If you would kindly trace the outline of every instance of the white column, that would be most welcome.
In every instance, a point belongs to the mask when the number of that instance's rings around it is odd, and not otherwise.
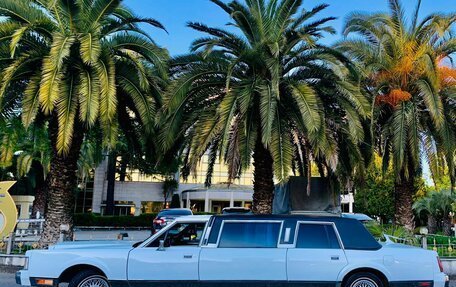
[[[230,198],[230,207],[234,207],[234,193],[235,192],[231,191]]]
[[[186,192],[186,204],[187,208],[191,208],[190,205],[189,192]]]
[[[101,211],[101,204],[103,200],[103,196],[105,192],[106,186],[107,158],[105,157],[98,167],[95,169],[94,182],[93,193],[92,208],[92,212],[96,213],[100,213]]]
[[[210,191],[206,190],[205,197],[205,205],[204,212],[210,212],[210,207],[209,192]]]
[[[139,216],[141,213],[141,201],[138,201],[134,203],[135,205],[135,212],[134,216]]]
[[[354,198],[353,193],[349,193],[349,213],[353,213]]]

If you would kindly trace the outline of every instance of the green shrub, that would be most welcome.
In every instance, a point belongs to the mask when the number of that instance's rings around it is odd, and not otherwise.
[[[152,226],[153,219],[158,215],[156,213],[144,214],[137,216],[102,216],[98,214],[88,213],[83,214],[74,214],[74,222],[75,226],[86,226],[91,227],[95,226],[106,227],[144,227],[148,228]],[[213,215],[214,213],[199,212],[194,215]]]
[[[84,214],[74,214],[74,224],[77,226],[86,226],[119,227],[151,227],[153,220],[156,216],[156,214],[143,214],[139,216],[102,216],[89,213]]]

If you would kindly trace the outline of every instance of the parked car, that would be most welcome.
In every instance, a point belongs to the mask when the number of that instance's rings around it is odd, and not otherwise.
[[[392,243],[382,245],[376,241],[359,221],[340,217],[314,217],[298,215],[220,215],[216,216],[187,216],[178,218],[145,241],[131,245],[124,241],[104,242],[76,242],[57,244],[46,250],[27,251],[28,266],[16,274],[17,283],[28,286],[55,286],[60,283],[69,283],[69,287],[97,286],[101,287],[128,286],[331,286],[353,287],[422,286],[445,287],[448,281],[436,252]]]
[[[175,220],[177,218],[183,216],[193,215],[192,211],[190,209],[180,208],[170,208],[168,209],[164,209],[160,211],[153,221],[153,233],[154,233],[161,229],[171,222]]]
[[[227,207],[222,209],[222,214],[253,214],[253,213],[249,208],[241,207]]]

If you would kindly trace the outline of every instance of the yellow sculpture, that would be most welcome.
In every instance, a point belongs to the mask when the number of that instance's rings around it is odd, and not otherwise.
[[[8,192],[9,189],[14,185],[15,181],[8,181],[4,182],[0,182],[0,240],[7,236],[12,232],[13,232],[17,222],[17,211],[16,206],[12,198]]]

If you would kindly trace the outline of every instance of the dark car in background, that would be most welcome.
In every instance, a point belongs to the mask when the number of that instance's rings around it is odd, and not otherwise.
[[[190,209],[182,208],[171,208],[167,209],[164,209],[159,212],[157,216],[153,221],[153,233],[154,233],[161,229],[171,222],[172,222],[177,218],[183,216],[193,215],[193,213]]]
[[[222,210],[222,214],[253,214],[253,213],[249,208],[239,207],[227,207]]]

